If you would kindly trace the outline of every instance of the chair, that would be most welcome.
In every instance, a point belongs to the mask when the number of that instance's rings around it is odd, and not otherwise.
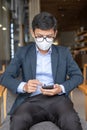
[[[29,129],[31,130],[60,130],[55,124],[49,121],[45,121],[38,123],[34,125]]]
[[[7,114],[6,110],[6,106],[7,96],[7,88],[3,87],[5,86],[0,85],[0,127],[2,123],[1,115],[2,113],[1,112],[2,98],[3,96],[3,100],[4,112],[4,119],[5,119]],[[5,65],[3,65],[2,68],[2,70],[0,70],[0,74],[2,74],[5,70]]]
[[[80,85],[78,87],[85,95],[85,118],[87,122],[87,64],[84,64],[83,73],[84,78],[84,82]]]

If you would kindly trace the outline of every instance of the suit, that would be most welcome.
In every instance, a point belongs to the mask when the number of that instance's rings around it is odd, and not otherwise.
[[[31,79],[35,79],[36,73],[36,62],[37,58],[36,51],[35,43],[32,43],[27,46],[19,48],[15,55],[14,59],[12,60],[10,64],[7,68],[4,74],[2,75],[1,80],[1,84],[5,86],[9,89],[14,93],[17,93],[17,88],[18,86],[21,82],[22,81],[26,82]],[[52,71],[54,82],[55,83],[61,84],[65,87],[66,95],[68,95],[71,90],[72,90],[81,83],[82,83],[83,79],[82,74],[78,66],[75,61],[74,61],[70,52],[66,47],[52,45],[52,52],[51,57],[52,67]],[[26,100],[25,99],[29,97],[31,95],[27,93],[19,94],[10,112],[11,115],[17,107],[22,103]],[[22,74],[22,78],[20,79],[16,78],[20,75],[19,74],[20,70]],[[67,79],[67,74],[69,77],[68,81]]]

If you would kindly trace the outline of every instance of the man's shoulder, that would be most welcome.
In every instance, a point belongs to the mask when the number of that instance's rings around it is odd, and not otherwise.
[[[54,47],[56,51],[64,52],[69,51],[69,48],[65,46],[57,45],[53,45],[53,49]]]
[[[17,51],[20,51],[25,52],[29,50],[30,49],[35,48],[35,43],[33,42],[28,43],[27,45],[19,47]]]
[[[28,56],[32,54],[31,53],[35,50],[35,44],[36,43],[33,42],[29,43],[29,44],[18,48],[15,54],[15,56],[24,58],[25,57],[28,55]]]

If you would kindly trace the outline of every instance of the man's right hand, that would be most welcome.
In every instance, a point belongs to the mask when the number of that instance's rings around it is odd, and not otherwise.
[[[34,80],[30,80],[24,85],[23,89],[25,93],[26,92],[31,93],[36,91],[37,89],[38,84],[39,85],[42,86],[42,84],[39,80],[33,79]]]

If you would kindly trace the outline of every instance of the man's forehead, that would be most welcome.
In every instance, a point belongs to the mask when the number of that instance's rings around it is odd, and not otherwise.
[[[35,31],[35,35],[36,34],[49,35],[55,34],[53,33],[56,32],[52,29],[47,30],[35,29],[34,33]]]

